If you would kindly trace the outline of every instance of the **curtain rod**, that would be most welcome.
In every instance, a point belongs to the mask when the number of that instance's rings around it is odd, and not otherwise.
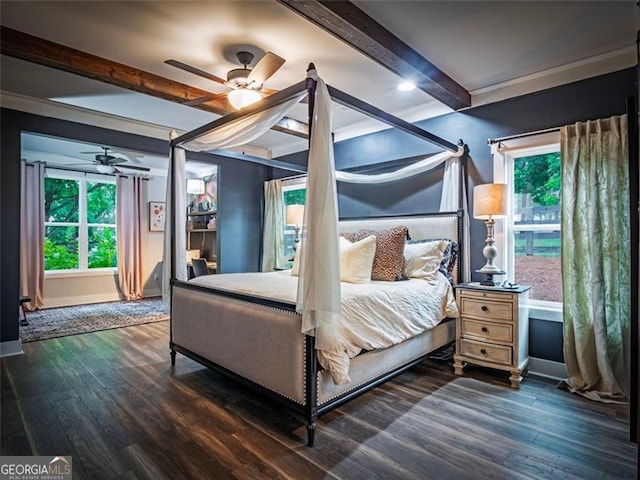
[[[67,167],[57,166],[48,166],[44,161],[45,169],[68,171],[85,174],[95,175],[112,176],[116,177],[117,176],[122,176],[128,178],[127,174],[106,173],[98,172],[93,172],[84,170],[80,170]],[[26,166],[32,167],[35,165],[32,163],[25,163]],[[151,179],[144,177],[140,177],[143,181],[148,181]]]
[[[560,131],[560,127],[554,127],[552,128],[544,129],[525,133],[508,136],[492,139],[491,138],[487,139],[487,143],[490,145],[501,142],[502,141],[528,137],[546,133],[557,132],[555,131]]]

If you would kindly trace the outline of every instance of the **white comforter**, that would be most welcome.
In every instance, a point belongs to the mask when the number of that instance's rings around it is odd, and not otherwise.
[[[318,350],[318,359],[321,365],[330,371],[335,384],[349,383],[349,360],[363,351],[389,347],[421,333],[433,327],[446,317],[456,317],[458,312],[452,288],[444,276],[439,272],[435,286],[422,279],[412,279],[394,282],[373,281],[368,284],[341,283],[342,302],[341,345],[336,351]],[[268,273],[243,273],[202,276],[192,279],[191,283],[289,303],[296,305],[297,279],[287,270]]]

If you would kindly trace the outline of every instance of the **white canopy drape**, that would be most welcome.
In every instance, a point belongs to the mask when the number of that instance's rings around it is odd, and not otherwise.
[[[165,227],[163,243],[164,250],[163,259],[163,280],[162,285],[163,299],[166,303],[170,303],[170,282],[172,274],[172,240],[174,243],[176,255],[175,262],[176,267],[175,276],[177,280],[187,280],[186,239],[183,228],[186,224],[186,171],[185,167],[186,159],[185,151],[181,148],[173,148],[169,160],[169,165],[166,188],[165,219]],[[172,233],[172,215],[175,219],[176,231]],[[171,139],[175,138],[177,132],[171,131]],[[171,196],[175,190],[175,199]]]
[[[331,98],[326,85],[313,69],[307,75],[317,81],[309,151],[307,189],[303,240],[296,310],[302,314],[302,329],[304,333],[316,336],[316,347],[327,350],[340,348],[336,326],[340,316],[340,285],[338,231],[338,212],[336,190],[336,180],[363,183],[384,183],[409,177],[432,169],[449,159],[445,173],[445,182],[455,186],[446,190],[446,198],[456,199],[455,203],[443,200],[441,207],[451,212],[458,209],[459,188],[461,169],[458,157],[464,153],[462,146],[457,153],[443,152],[394,172],[377,175],[362,175],[335,171],[331,126]],[[304,91],[292,99],[263,111],[236,120],[181,144],[185,148],[199,151],[233,147],[248,143],[262,135],[278,122],[294,104],[298,102],[306,95]],[[168,178],[168,196],[170,191],[170,182],[176,181],[176,195],[184,200],[184,178],[179,179],[177,175],[175,179]],[[176,251],[184,255],[184,235],[175,235]],[[176,167],[184,169],[184,158],[181,165],[176,160]],[[184,208],[176,204],[184,217]],[[183,219],[175,225],[184,225]]]

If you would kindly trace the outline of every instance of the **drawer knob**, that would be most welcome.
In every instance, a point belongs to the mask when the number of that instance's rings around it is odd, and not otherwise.
[[[485,349],[481,349],[480,352],[481,354],[486,355],[487,353]]]
[[[481,310],[485,312],[488,311],[488,307],[485,305],[484,304],[481,308]]]
[[[485,333],[489,331],[488,330],[487,327],[483,327],[482,326],[481,331]]]

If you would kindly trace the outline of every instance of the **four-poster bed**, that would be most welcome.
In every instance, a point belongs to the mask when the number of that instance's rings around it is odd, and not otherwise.
[[[449,284],[443,275],[434,309],[434,321],[427,326],[421,325],[412,335],[353,356],[348,363],[348,375],[336,377],[335,372],[318,366],[326,352],[335,352],[343,346],[341,316],[345,306],[341,299],[339,233],[405,227],[413,240],[449,239],[457,244],[463,254],[466,248],[465,235],[464,166],[459,164],[464,149],[324,84],[310,67],[310,78],[277,93],[243,111],[230,114],[173,140],[167,204],[172,233],[165,245],[165,267],[170,266],[171,323],[170,344],[172,365],[178,352],[262,391],[304,416],[307,423],[308,445],[313,445],[317,417],[421,361],[429,353],[453,341],[455,337],[455,322],[439,320],[457,313]],[[183,183],[184,151],[177,147],[200,149],[222,148],[258,137],[290,107],[304,96],[308,97],[310,137],[304,247],[300,256],[300,275],[294,284],[298,294],[291,297],[227,287],[224,282],[187,281],[182,268],[182,246],[177,228],[183,221],[180,210]],[[457,159],[454,165],[448,163],[445,172],[454,172],[455,182],[446,189],[449,200],[441,202],[442,213],[408,216],[338,220],[331,138],[329,94],[335,100],[431,143],[436,144],[453,153],[443,156]],[[460,254],[453,269],[454,282],[466,276],[467,265]]]

